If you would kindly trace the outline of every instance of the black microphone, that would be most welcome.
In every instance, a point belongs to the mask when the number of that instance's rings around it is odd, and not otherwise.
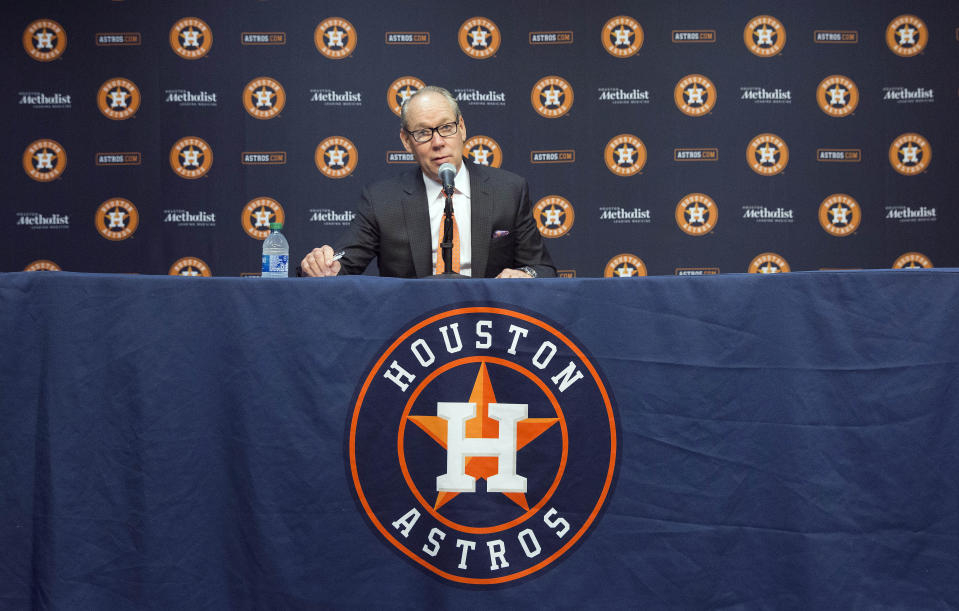
[[[454,189],[454,180],[457,172],[454,164],[448,162],[441,165],[438,171],[439,178],[442,183],[444,193],[449,196],[452,196]]]

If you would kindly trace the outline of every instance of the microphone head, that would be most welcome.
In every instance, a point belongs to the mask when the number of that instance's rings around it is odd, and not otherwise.
[[[451,163],[448,162],[441,165],[438,170],[438,174],[444,184],[448,183],[452,183],[455,177],[456,173],[456,167]]]

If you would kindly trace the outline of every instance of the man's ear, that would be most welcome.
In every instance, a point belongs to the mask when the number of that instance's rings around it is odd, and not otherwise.
[[[459,119],[460,126],[459,130],[461,131],[463,141],[465,142],[467,138],[467,133],[465,123],[465,119],[464,121],[462,114]]]
[[[401,128],[400,133],[399,131],[400,138],[405,150],[410,153],[412,153],[412,146],[409,140],[409,136],[404,129]]]

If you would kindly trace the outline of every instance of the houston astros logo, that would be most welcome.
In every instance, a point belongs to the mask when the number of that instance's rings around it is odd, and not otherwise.
[[[194,17],[189,17],[178,20],[172,27],[169,33],[169,40],[171,47],[176,54],[182,58],[192,60],[198,59],[206,55],[210,50],[213,40],[213,33],[209,26],[202,20]]]
[[[285,90],[280,83],[270,77],[260,77],[250,81],[244,88],[243,97],[243,104],[246,111],[252,116],[258,119],[270,119],[279,114],[285,106],[286,98]]]
[[[928,43],[929,32],[924,21],[913,15],[905,14],[897,17],[890,22],[886,30],[886,44],[892,52],[902,57],[912,57],[922,52]]]
[[[41,139],[33,142],[27,147],[22,156],[22,166],[29,177],[39,182],[49,182],[59,177],[64,172],[67,161],[66,152],[60,144],[55,141],[47,139]]]
[[[357,44],[357,33],[350,21],[337,17],[330,17],[321,22],[314,31],[314,42],[317,49],[324,56],[331,59],[342,59],[349,56],[355,49]]]
[[[575,217],[574,208],[568,200],[560,196],[551,195],[542,198],[534,205],[533,214],[539,231],[542,236],[548,238],[556,238],[567,234],[573,226]]]
[[[932,268],[934,267],[930,259],[921,253],[917,252],[907,252],[896,259],[892,267],[894,269],[915,269]]]
[[[501,167],[502,161],[502,152],[497,142],[491,138],[484,136],[473,136],[466,141],[464,145],[464,157],[475,164],[493,167]]]
[[[256,239],[263,240],[270,234],[270,224],[276,222],[285,224],[285,215],[283,207],[275,199],[268,197],[259,197],[248,202],[244,208],[241,217],[241,223],[246,233]]]
[[[204,261],[195,257],[184,257],[174,262],[167,275],[182,276],[199,276],[208,277],[213,276],[209,267]]]
[[[548,118],[555,118],[565,115],[570,109],[573,103],[574,95],[572,86],[563,78],[556,76],[549,76],[541,79],[534,86],[531,93],[531,103],[535,111],[542,116]]]
[[[203,140],[196,137],[184,137],[177,141],[171,149],[169,159],[171,167],[178,176],[188,179],[196,179],[205,175],[211,169],[213,158],[212,148]]]
[[[846,236],[856,231],[861,221],[861,209],[857,201],[849,195],[838,193],[829,196],[820,204],[818,216],[820,224],[825,231],[831,235],[839,237]]]
[[[905,133],[895,139],[889,149],[889,161],[896,172],[908,176],[916,175],[926,170],[930,163],[932,156],[931,145],[924,137],[916,133]]]
[[[789,264],[784,258],[777,254],[772,252],[766,252],[755,257],[750,263],[747,270],[750,273],[768,274],[789,272],[790,268]]]
[[[53,261],[45,259],[41,259],[33,261],[26,266],[23,270],[28,272],[35,271],[62,271],[60,267]]]
[[[822,80],[817,88],[816,97],[820,109],[828,115],[835,117],[843,117],[852,113],[857,107],[859,100],[859,89],[853,81],[842,75],[832,75]]]
[[[628,16],[617,16],[607,21],[604,25],[601,32],[601,41],[605,50],[615,57],[623,58],[632,56],[637,53],[644,43],[644,32],[638,21]]]
[[[607,167],[612,173],[622,177],[632,176],[642,170],[647,160],[647,150],[642,140],[631,134],[620,134],[611,139],[604,148],[604,160]]]
[[[99,205],[95,217],[95,224],[100,235],[108,240],[115,241],[125,240],[135,232],[139,223],[139,215],[136,207],[129,200],[122,198],[112,198]]]
[[[50,19],[40,19],[30,23],[23,32],[22,41],[24,49],[30,57],[38,61],[45,62],[51,61],[61,56],[65,50],[67,43],[67,37],[66,32],[60,24]]]
[[[757,136],[748,144],[746,154],[746,162],[752,170],[761,175],[770,176],[781,173],[788,163],[789,153],[786,143],[780,138],[774,134],[766,133]]]
[[[678,226],[681,230],[689,235],[697,236],[707,234],[717,225],[719,213],[718,207],[713,199],[707,195],[700,193],[691,193],[683,198],[677,205],[675,211],[675,219]]]
[[[674,101],[678,109],[686,115],[697,117],[706,115],[715,107],[717,99],[717,93],[714,85],[707,77],[696,74],[692,74],[685,77],[678,82],[674,89]]]
[[[604,277],[609,278],[634,277],[642,277],[647,275],[647,269],[642,259],[632,254],[624,253],[616,256],[609,260],[606,265],[604,271]]]
[[[618,437],[615,408],[601,376],[589,356],[573,337],[537,316],[493,305],[451,309],[410,324],[381,354],[359,387],[349,427],[348,458],[357,500],[373,526],[387,542],[417,564],[449,581],[482,586],[518,580],[557,562],[595,523],[611,488],[616,466]],[[396,445],[385,442],[392,435]]]
[[[403,104],[411,97],[413,93],[426,86],[424,82],[416,77],[408,76],[404,76],[393,81],[387,91],[386,97],[388,106],[395,115],[400,116]]]
[[[116,120],[121,120],[129,118],[137,112],[141,102],[140,89],[131,81],[124,78],[113,78],[102,84],[99,90],[97,99],[100,112],[109,119]]]
[[[760,15],[751,20],[745,27],[743,36],[746,47],[755,55],[761,57],[771,57],[781,52],[786,42],[786,31],[782,23],[774,17],[766,15]]]
[[[358,162],[358,153],[354,145],[349,139],[339,136],[333,136],[325,139],[316,147],[314,158],[317,167],[326,177],[337,179],[349,176],[354,170]]]
[[[474,17],[467,20],[458,28],[458,40],[461,50],[470,57],[477,59],[484,59],[494,56],[501,44],[501,34],[499,28],[489,19],[482,17]]]

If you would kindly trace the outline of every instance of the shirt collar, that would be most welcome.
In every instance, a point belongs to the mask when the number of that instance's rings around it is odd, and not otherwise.
[[[464,160],[454,178],[454,185],[455,191],[470,199],[471,195],[469,175],[467,168],[467,161]],[[432,202],[439,198],[442,188],[442,184],[438,181],[432,179],[422,172],[428,202]]]

